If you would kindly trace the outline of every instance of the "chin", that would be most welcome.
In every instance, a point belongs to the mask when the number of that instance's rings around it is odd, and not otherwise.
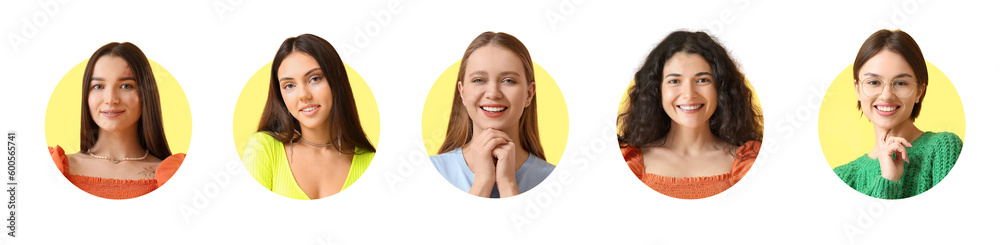
[[[871,119],[873,118],[869,118],[874,127],[879,128],[888,129],[893,128],[899,125],[905,120],[907,120],[905,118],[899,119],[901,118],[877,118],[874,120]]]
[[[487,123],[478,123],[474,121],[473,124],[478,125],[481,129],[485,129],[490,128],[503,131],[503,130],[510,128],[510,126],[503,123],[497,123],[493,122]],[[479,121],[482,122],[484,121]]]

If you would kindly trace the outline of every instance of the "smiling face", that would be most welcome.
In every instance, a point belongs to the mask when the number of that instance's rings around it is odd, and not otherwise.
[[[716,82],[711,72],[711,68],[707,61],[700,55],[683,52],[677,52],[665,64],[663,70],[663,79],[661,85],[662,107],[672,121],[673,126],[679,126],[693,128],[707,125],[717,106]]]
[[[280,92],[285,105],[293,117],[299,121],[300,127],[305,128],[314,128],[329,127],[329,121],[332,105],[333,96],[327,79],[316,60],[306,53],[299,51],[294,51],[287,56],[278,67],[277,75]]]
[[[464,105],[476,129],[480,130],[488,128],[500,130],[515,129],[524,110],[529,104],[535,93],[535,85],[533,81],[526,81],[525,70],[520,58],[510,50],[493,45],[487,45],[477,49],[467,58],[465,70],[466,72],[457,85]]]
[[[116,56],[106,55],[99,58],[94,64],[93,73],[89,82],[88,105],[91,117],[102,131],[134,130],[142,113],[142,105],[135,76],[131,68],[123,58]]]
[[[861,105],[861,109],[864,115],[872,122],[875,127],[886,129],[891,129],[905,122],[911,122],[909,118],[916,102],[923,93],[923,87],[918,85],[914,71],[902,56],[892,51],[882,49],[860,67],[858,71],[858,79],[855,83],[855,90]],[[869,91],[879,91],[877,92],[865,92],[867,86]]]

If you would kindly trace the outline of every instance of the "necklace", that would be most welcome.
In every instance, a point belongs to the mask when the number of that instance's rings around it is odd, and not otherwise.
[[[300,136],[299,139],[300,140],[305,143],[310,145],[320,147],[332,145],[332,143],[320,144],[313,143],[306,140],[304,138],[298,130],[293,130]],[[291,165],[291,159],[293,158],[294,154],[294,140],[289,147],[290,148],[289,157],[289,165]],[[337,141],[337,145],[338,151],[342,156],[343,154],[341,151],[341,140],[339,135],[338,134]]]
[[[101,156],[93,154],[91,149],[91,151],[86,152],[92,157],[100,159],[107,160],[113,163],[113,164],[117,164],[122,161],[139,161],[145,159],[148,155],[148,150],[146,150],[145,154],[141,157],[134,157],[130,158],[128,157],[117,159],[111,157]]]
[[[319,147],[332,145],[332,141],[331,143],[319,144],[313,143],[306,140],[303,138],[301,133],[297,130],[295,130],[296,134],[297,134],[301,137],[298,138],[305,143],[309,144],[310,145]],[[339,136],[338,138],[338,151],[339,149]]]
[[[299,139],[303,142],[310,145],[318,147],[322,147],[332,145],[333,143],[318,144],[310,142],[304,139],[304,138],[301,133],[297,130],[294,131],[300,136]],[[341,149],[341,138],[338,134],[337,141],[337,146],[338,152],[342,152]]]

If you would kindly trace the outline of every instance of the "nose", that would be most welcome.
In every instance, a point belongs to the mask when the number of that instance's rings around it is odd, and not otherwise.
[[[486,85],[484,97],[494,100],[503,98],[503,95],[500,89],[500,84],[498,83],[490,83]]]
[[[108,105],[115,105],[119,104],[120,100],[119,92],[120,93],[122,92],[118,89],[116,88],[113,88],[109,89],[105,89],[103,93],[104,99],[104,103]]]
[[[896,96],[895,95],[893,90],[892,89],[892,85],[888,83],[887,83],[882,87],[882,91],[880,93],[878,97],[884,99],[891,99]]]
[[[312,99],[312,97],[310,89],[303,87],[300,89],[296,89],[298,90],[294,93],[297,93],[299,100],[304,102],[308,101]]]
[[[681,90],[680,97],[683,99],[689,99],[695,96],[694,89],[694,84],[693,82],[689,82],[681,85],[680,90]]]

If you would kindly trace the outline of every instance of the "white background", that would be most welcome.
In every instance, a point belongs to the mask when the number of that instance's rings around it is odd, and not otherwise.
[[[470,2],[390,1],[261,3],[252,1],[66,2],[5,1],[0,8],[0,78],[2,82],[2,130],[17,131],[19,148],[17,238],[2,236],[0,244],[117,243],[165,244],[188,243],[260,244],[515,243],[548,244],[739,242],[770,243],[996,243],[998,194],[994,176],[1000,169],[995,158],[997,131],[989,126],[995,123],[998,67],[998,4],[987,0],[971,4],[954,1],[645,1],[637,4],[618,1],[520,1]],[[613,121],[625,87],[649,51],[667,34],[677,29],[708,30],[730,50],[760,95],[765,121],[765,148],[748,175],[728,192],[700,200],[683,200],[661,195],[640,183],[625,165],[615,144]],[[832,172],[819,145],[817,129],[819,102],[832,80],[852,62],[860,45],[874,30],[902,28],[917,40],[926,58],[950,77],[963,101],[967,119],[965,147],[949,177],[928,192],[903,200],[885,201],[865,196],[844,185]],[[429,164],[420,133],[421,107],[433,82],[450,65],[457,61],[470,41],[482,31],[511,32],[527,45],[535,62],[544,67],[560,86],[570,113],[569,142],[561,162],[549,178],[533,190],[512,198],[484,199],[465,194],[448,184]],[[382,123],[378,151],[369,169],[350,189],[327,198],[305,202],[282,197],[262,188],[241,166],[231,133],[234,105],[246,81],[272,58],[283,38],[311,32],[329,40],[369,84],[378,104]],[[108,200],[89,195],[69,183],[56,169],[45,148],[44,116],[49,97],[60,78],[100,46],[113,41],[133,42],[178,79],[192,107],[193,135],[186,162],[167,185],[150,194],[130,200]],[[26,42],[11,42],[14,35]]]

